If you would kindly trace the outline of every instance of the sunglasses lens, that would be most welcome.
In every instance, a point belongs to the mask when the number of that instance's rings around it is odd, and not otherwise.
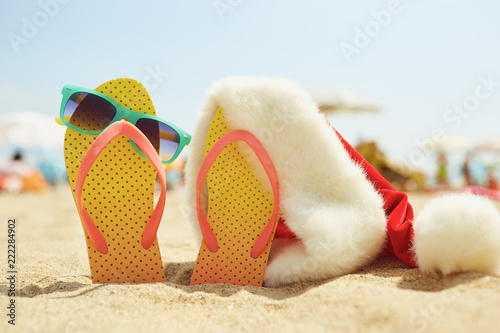
[[[74,126],[87,131],[97,131],[102,130],[110,124],[116,114],[116,108],[108,101],[98,96],[91,94],[81,92],[73,93],[66,104],[64,111],[64,117],[67,122]]]
[[[171,159],[175,154],[179,146],[180,139],[178,132],[165,123],[150,119],[142,118],[137,121],[136,127],[142,131],[150,141],[156,150],[160,157],[161,161],[167,161]]]

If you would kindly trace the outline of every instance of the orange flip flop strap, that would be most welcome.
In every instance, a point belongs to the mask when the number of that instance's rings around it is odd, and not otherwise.
[[[210,168],[224,148],[233,141],[241,140],[247,143],[256,154],[265,170],[270,181],[274,196],[274,209],[271,217],[264,229],[257,239],[252,247],[251,256],[254,259],[258,258],[264,250],[273,232],[278,215],[279,199],[279,183],[275,168],[267,152],[258,139],[248,131],[242,130],[232,130],[221,137],[213,146],[206,156],[200,168],[197,180],[196,193],[196,206],[199,225],[207,247],[212,252],[217,252],[218,248],[217,241],[203,210],[201,203],[201,189],[205,178]]]
[[[82,161],[79,169],[77,175],[75,187],[77,204],[85,228],[93,244],[100,253],[106,254],[108,251],[106,240],[101,233],[84,207],[82,197],[82,193],[84,182],[92,166],[99,155],[111,140],[121,135],[125,135],[134,141],[137,146],[141,149],[151,162],[156,170],[159,176],[162,189],[158,202],[145,228],[142,238],[142,245],[146,250],[153,244],[160,223],[164,208],[166,199],[166,178],[162,163],[155,149],[145,135],[133,125],[125,120],[121,120],[112,124],[96,138],[88,150]]]

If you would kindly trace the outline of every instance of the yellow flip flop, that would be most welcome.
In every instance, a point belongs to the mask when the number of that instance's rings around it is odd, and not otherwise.
[[[165,282],[165,277],[156,235],[149,248],[144,248],[142,244],[143,233],[153,213],[156,170],[147,159],[139,155],[131,145],[129,138],[122,136],[118,136],[105,146],[102,152],[89,171],[82,189],[82,200],[95,225],[106,241],[107,253],[100,252],[93,243],[85,226],[83,224],[85,234],[92,279],[93,283],[132,283]],[[140,113],[155,115],[155,109],[145,88],[139,82],[129,79],[116,79],[100,85],[96,90],[115,100],[128,109]],[[67,171],[70,185],[76,201],[76,180],[79,168],[87,151],[97,137],[94,135],[84,134],[68,128],[65,135],[64,152]]]
[[[250,132],[230,129],[226,121],[223,109],[219,107],[211,122],[206,141],[206,156],[198,175],[197,188],[197,213],[203,238],[190,285],[220,283],[243,285],[262,286],[272,241],[278,220],[279,194],[278,179],[270,158],[262,145]],[[271,183],[272,193],[256,176],[255,171],[248,159],[248,153],[242,151],[243,144],[235,141],[243,141],[255,152]],[[201,191],[205,177],[208,186],[208,208],[206,216],[201,204]]]

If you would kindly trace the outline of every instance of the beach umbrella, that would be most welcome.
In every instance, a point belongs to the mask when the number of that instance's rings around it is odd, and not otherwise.
[[[358,112],[380,112],[379,108],[365,97],[359,93],[345,88],[337,89],[327,87],[315,90],[310,92],[313,98],[318,104],[321,111],[326,114],[345,112],[349,113]]]
[[[433,141],[429,149],[440,151],[466,151],[471,149],[470,141],[466,138],[459,136],[445,136],[444,138]]]
[[[500,138],[492,138],[477,145],[475,148],[477,150],[485,151],[500,152]]]
[[[25,112],[14,112],[6,114],[0,116],[0,145],[7,146],[13,146],[19,148],[38,148],[36,147],[50,148],[63,147],[65,127],[57,124],[52,117],[39,113],[27,111]]]

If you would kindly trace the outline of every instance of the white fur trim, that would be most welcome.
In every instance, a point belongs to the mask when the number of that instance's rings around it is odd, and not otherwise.
[[[414,229],[415,237],[413,246],[420,269],[425,272],[441,273],[445,275],[456,272],[473,271],[485,273],[495,273],[499,267],[500,261],[500,214],[488,199],[470,194],[453,194],[432,200],[419,214],[414,223]]]
[[[287,225],[301,241],[276,242],[273,246],[265,277],[265,286],[279,286],[292,282],[327,278],[354,271],[380,254],[386,238],[386,221],[382,199],[365,176],[361,168],[352,161],[337,136],[320,114],[314,101],[301,87],[288,79],[272,78],[227,78],[213,85],[200,115],[192,139],[189,158],[186,168],[186,181],[189,217],[201,242],[195,206],[195,185],[199,169],[205,155],[204,148],[210,122],[219,105],[225,110],[226,117],[231,128],[248,130],[259,139],[268,152],[275,166],[280,182],[281,214],[286,220]]]

